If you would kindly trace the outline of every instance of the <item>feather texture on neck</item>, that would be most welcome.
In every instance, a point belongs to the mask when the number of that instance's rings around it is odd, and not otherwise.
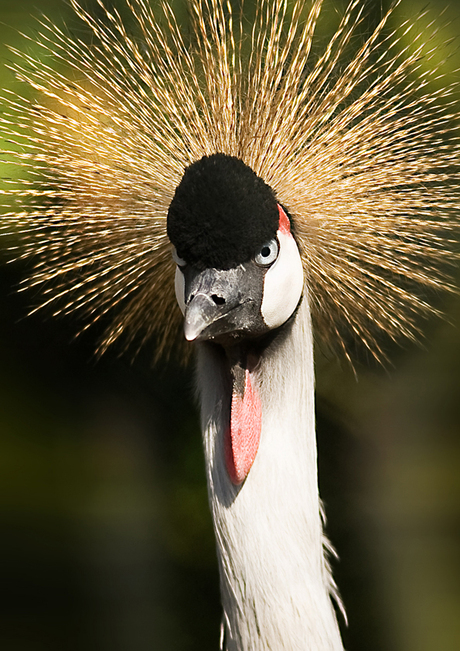
[[[209,497],[214,522],[224,611],[225,649],[229,651],[262,651],[285,649],[293,651],[343,651],[331,598],[334,588],[324,551],[320,501],[318,492],[314,408],[314,375],[312,331],[308,301],[305,296],[295,315],[261,351],[258,363],[251,375],[259,393],[262,407],[262,425],[259,449],[247,478],[237,487],[229,478],[225,461],[225,439],[232,390],[227,358],[222,348],[208,343],[198,345],[198,375]]]

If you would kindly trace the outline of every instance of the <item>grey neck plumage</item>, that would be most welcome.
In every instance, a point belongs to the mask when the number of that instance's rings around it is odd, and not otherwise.
[[[229,385],[222,350],[207,344],[198,345],[198,375],[209,497],[214,523],[220,572],[225,634],[224,647],[226,651],[343,651],[331,597],[335,588],[325,557],[318,488],[314,410],[314,374],[312,328],[308,300],[304,298],[293,320],[264,350],[254,376],[262,401],[262,430],[259,450],[248,476],[240,487],[230,483],[224,460],[223,435],[228,422]]]

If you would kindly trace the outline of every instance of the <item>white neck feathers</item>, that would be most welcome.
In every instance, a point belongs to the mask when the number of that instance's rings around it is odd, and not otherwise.
[[[330,596],[332,581],[324,556],[322,526],[318,493],[314,409],[314,376],[312,332],[308,300],[304,298],[291,324],[266,348],[253,375],[259,391],[262,405],[262,428],[259,449],[249,474],[242,486],[234,486],[228,476],[224,459],[223,439],[228,417],[228,404],[231,392],[218,348],[207,345],[198,345],[198,373],[209,496],[214,522],[220,571],[225,631],[225,648],[229,651],[343,651]]]

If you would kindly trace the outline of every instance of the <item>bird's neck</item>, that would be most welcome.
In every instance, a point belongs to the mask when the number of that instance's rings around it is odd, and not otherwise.
[[[262,423],[259,447],[253,464],[245,481],[237,486],[230,479],[225,460],[225,436],[228,426],[231,391],[229,387],[228,357],[217,345],[201,344],[198,350],[198,382],[201,396],[202,422],[209,494],[216,536],[224,613],[225,647],[229,651],[259,651],[288,649],[292,651],[343,651],[330,595],[333,584],[325,557],[318,488],[314,412],[314,377],[312,332],[308,301],[304,298],[294,318],[259,353],[258,363],[251,376],[261,401]]]

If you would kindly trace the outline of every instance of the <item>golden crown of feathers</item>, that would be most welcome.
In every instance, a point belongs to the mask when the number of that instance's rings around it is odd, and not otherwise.
[[[123,16],[109,3],[97,2],[104,11],[96,19],[76,0],[70,2],[86,28],[86,38],[74,36],[45,21],[34,47],[35,55],[21,54],[14,73],[30,87],[21,97],[8,95],[0,126],[11,145],[4,147],[3,159],[22,167],[21,178],[4,191],[12,208],[2,223],[19,238],[15,257],[33,257],[35,268],[25,284],[43,286],[43,305],[51,306],[55,315],[81,311],[88,325],[101,319],[109,323],[100,350],[118,340],[139,345],[154,334],[161,352],[172,348],[180,334],[182,318],[174,296],[174,265],[166,232],[167,209],[186,166],[205,155],[220,152],[239,157],[270,185],[294,218],[317,333],[344,348],[350,332],[378,357],[383,354],[375,336],[380,329],[392,337],[416,335],[418,315],[433,310],[422,296],[427,289],[451,288],[444,268],[454,259],[452,232],[456,227],[460,154],[457,143],[458,112],[454,107],[456,86],[443,84],[428,33],[412,22],[390,30],[391,9],[363,36],[366,20],[361,0],[352,0],[332,38],[320,52],[314,38],[322,1],[258,0],[253,24],[249,26],[240,4],[224,0],[188,0],[192,28],[182,31],[168,3],[155,10],[147,0],[124,0]]]

